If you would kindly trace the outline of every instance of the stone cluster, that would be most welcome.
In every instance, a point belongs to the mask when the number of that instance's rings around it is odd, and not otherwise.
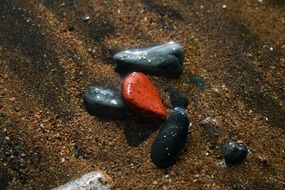
[[[188,99],[177,91],[170,89],[170,98],[173,108],[169,114],[161,98],[157,89],[150,80],[147,75],[151,75],[162,76],[170,78],[177,78],[183,73],[184,51],[181,45],[173,41],[166,44],[144,48],[128,49],[115,54],[113,58],[116,65],[116,71],[125,75],[121,84],[121,91],[113,88],[94,85],[87,88],[84,94],[84,101],[86,108],[89,113],[98,117],[117,119],[130,119],[135,117],[158,125],[161,124],[160,130],[153,143],[151,149],[151,159],[155,165],[161,168],[167,168],[171,166],[176,162],[183,151],[187,141],[188,131],[190,124],[187,113]],[[241,163],[245,158],[247,154],[247,148],[232,142],[225,147],[224,158],[228,165],[233,165]]]

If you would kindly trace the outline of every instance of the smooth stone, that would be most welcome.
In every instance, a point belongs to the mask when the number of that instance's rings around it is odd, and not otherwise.
[[[160,98],[159,94],[157,90],[149,79],[145,74],[137,72],[133,72],[123,79],[122,84],[122,94],[124,101],[126,105],[129,109],[131,111],[138,116],[142,118],[156,122],[164,122],[167,117],[167,113],[165,108]]]
[[[246,157],[248,153],[248,148],[244,145],[239,144],[236,142],[230,142],[226,144],[225,147],[223,155],[224,158],[226,163],[228,166],[241,164],[246,158]]]
[[[84,94],[84,100],[87,111],[91,114],[100,117],[119,119],[127,119],[129,116],[129,114],[121,96],[120,92],[114,89],[98,86],[89,86],[86,90]]]
[[[177,78],[182,74],[183,70],[184,55],[184,51],[183,47],[179,44],[175,42],[171,41],[171,42],[161,45],[154,46],[146,48],[138,48],[128,49],[120,52],[114,55],[113,59],[114,59],[116,65],[116,69],[119,73],[126,72],[126,73],[135,71],[142,72],[146,74],[169,77],[170,78]]]
[[[186,144],[187,138],[188,133],[189,121],[186,110],[181,108],[175,108],[169,115],[166,121],[162,126],[159,132],[152,145],[151,150],[151,159],[155,165],[161,168],[167,168],[173,165],[177,161],[183,150]]]
[[[178,107],[185,109],[187,109],[187,107],[189,103],[187,97],[186,97],[183,95],[178,91],[171,89],[169,92],[171,104],[172,104],[173,108]]]
[[[92,171],[90,172],[85,174],[79,178],[76,179],[58,187],[51,189],[54,190],[108,190],[112,189],[111,182],[111,178],[104,173],[100,171]]]

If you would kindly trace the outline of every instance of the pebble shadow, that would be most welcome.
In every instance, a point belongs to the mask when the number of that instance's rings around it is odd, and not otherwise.
[[[156,3],[154,2],[156,1],[148,0],[142,0],[142,4],[143,3],[148,6],[149,11],[154,12],[162,16],[162,17],[167,16],[171,19],[176,20],[183,20],[183,18],[179,11],[165,4],[163,5]]]
[[[132,147],[136,147],[140,146],[143,142],[147,140],[149,136],[159,128],[159,125],[147,124],[137,123],[131,122],[129,122],[125,124],[124,128],[124,132],[128,145]]]

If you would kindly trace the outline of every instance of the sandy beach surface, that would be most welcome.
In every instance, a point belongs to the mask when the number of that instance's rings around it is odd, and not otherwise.
[[[51,189],[77,178],[88,172],[100,170],[108,175],[113,189],[232,189],[236,190],[251,189],[285,189],[285,15],[285,1],[277,0],[145,0],[0,0],[0,189],[14,190]],[[82,94],[88,85],[93,84],[120,88],[121,76],[114,71],[113,56],[116,52],[132,47],[145,47],[152,45],[165,43],[172,40],[179,42],[185,48],[185,60],[183,73],[178,79],[150,76],[168,110],[172,109],[168,93],[169,89],[177,90],[186,96],[190,103],[187,110],[193,124],[189,131],[186,149],[176,164],[167,170],[158,169],[150,160],[150,151],[152,143],[158,132],[156,125],[96,118],[87,113],[83,104]],[[250,151],[245,162],[237,167],[223,167],[221,150],[224,144],[231,140],[240,142],[248,146]],[[205,83],[204,87],[196,83],[188,76],[195,76]],[[83,21],[83,16],[89,16],[89,21]]]

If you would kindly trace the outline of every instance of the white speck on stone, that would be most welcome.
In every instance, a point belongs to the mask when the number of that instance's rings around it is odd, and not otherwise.
[[[116,100],[111,100],[111,103],[115,105],[117,105],[118,104]]]
[[[222,8],[225,9],[228,7],[226,5],[222,5]]]
[[[270,47],[269,50],[272,51],[274,50],[273,47]]]

